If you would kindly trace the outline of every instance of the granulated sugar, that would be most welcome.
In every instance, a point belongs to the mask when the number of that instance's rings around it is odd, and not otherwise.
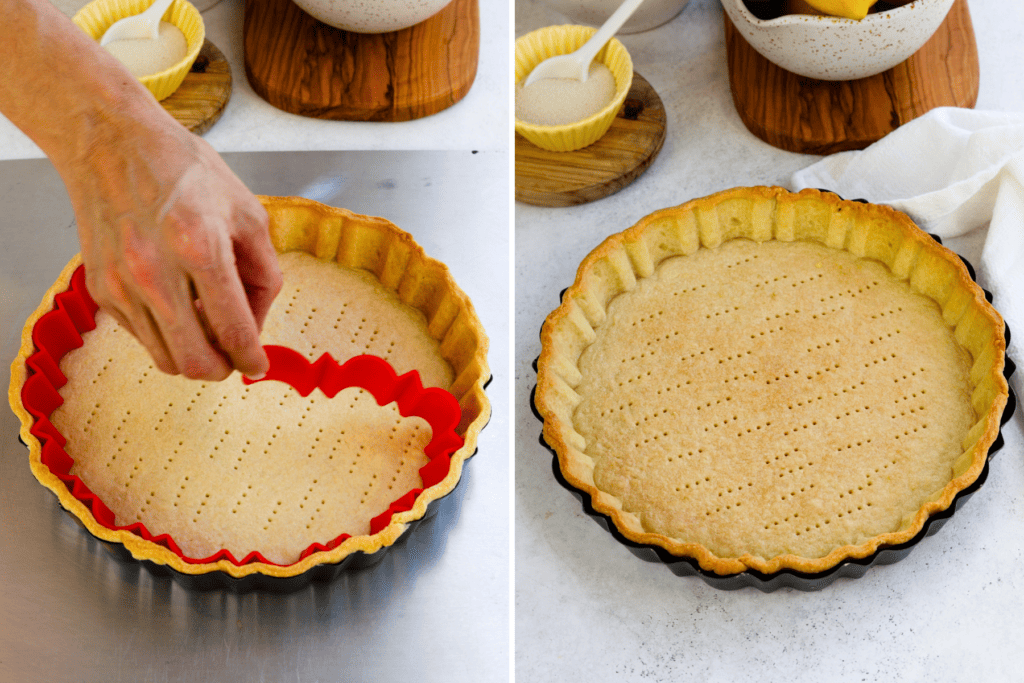
[[[113,41],[103,46],[137,77],[143,77],[158,73],[173,66],[186,56],[188,49],[187,41],[182,31],[169,22],[160,21],[158,39],[140,38]]]
[[[563,78],[540,79],[525,88],[521,83],[516,86],[516,116],[519,120],[539,125],[561,125],[580,121],[598,112],[610,103],[615,95],[616,85],[614,76],[607,66],[596,61],[590,65],[588,80],[581,82],[575,79]]]

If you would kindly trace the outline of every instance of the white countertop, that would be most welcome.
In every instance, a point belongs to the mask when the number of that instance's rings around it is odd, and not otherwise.
[[[671,23],[646,33],[621,36],[640,72],[661,96],[668,114],[668,137],[658,158],[634,184],[609,197],[577,208],[551,209],[516,203],[515,276],[516,463],[515,470],[515,661],[518,680],[715,681],[882,681],[1021,680],[1024,660],[1024,446],[1020,409],[1003,431],[1006,445],[993,459],[987,482],[938,533],[924,540],[900,563],[872,568],[861,579],[841,579],[817,594],[784,589],[766,595],[750,588],[729,592],[713,589],[699,579],[675,577],[665,566],[640,561],[583,512],[581,506],[551,475],[551,454],[538,443],[540,424],[528,408],[536,375],[530,364],[540,351],[538,333],[545,316],[557,305],[559,292],[572,283],[579,261],[606,236],[626,228],[651,211],[732,186],[758,184],[788,185],[789,175],[819,158],[776,150],[749,133],[736,114],[729,88],[719,0],[695,0]],[[1015,0],[970,0],[981,65],[979,109],[1024,111],[1024,17],[1024,8]],[[535,1],[517,0],[515,35],[567,20]],[[977,264],[984,232],[945,243]]]
[[[243,0],[222,0],[202,13],[208,38],[227,58],[232,71],[232,95],[222,116],[203,137],[219,152],[331,150],[414,150],[447,149],[496,151],[508,149],[508,134],[509,12],[506,2],[480,1],[480,49],[477,76],[468,94],[458,103],[434,115],[413,121],[396,123],[329,121],[298,116],[275,108],[257,95],[250,86],[245,76],[242,44]],[[43,157],[41,150],[8,120],[0,114],[0,160]],[[88,0],[53,0],[65,14],[71,15]]]

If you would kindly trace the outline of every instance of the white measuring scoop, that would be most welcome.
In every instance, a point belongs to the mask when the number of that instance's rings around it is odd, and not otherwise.
[[[548,58],[539,63],[531,72],[523,85],[528,86],[537,80],[549,78],[563,78],[574,79],[582,82],[587,80],[591,63],[597,54],[630,17],[644,0],[625,0],[593,36],[582,46],[573,52]]]
[[[100,45],[105,45],[113,41],[120,40],[146,38],[157,39],[159,35],[159,29],[161,18],[174,0],[155,0],[151,6],[139,14],[121,19],[112,24],[103,35],[100,41]]]

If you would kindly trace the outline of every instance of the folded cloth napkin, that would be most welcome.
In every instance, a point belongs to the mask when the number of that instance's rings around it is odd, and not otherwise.
[[[792,185],[795,190],[811,187],[827,189],[847,198],[864,198],[874,203],[887,204],[908,214],[923,230],[944,237],[955,237],[988,225],[978,274],[981,284],[993,294],[993,304],[1004,317],[1013,334],[1007,354],[1018,364],[1024,359],[1024,237],[1024,114],[980,111],[955,108],[938,108],[904,125],[864,150],[839,153],[828,157],[792,175]],[[1024,395],[1024,367],[1011,380],[1016,395]]]

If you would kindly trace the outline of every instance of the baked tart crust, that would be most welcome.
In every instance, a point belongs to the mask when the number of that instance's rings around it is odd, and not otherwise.
[[[629,540],[695,559],[702,569],[723,576],[751,569],[768,575],[785,569],[814,574],[914,538],[931,515],[948,508],[956,495],[979,478],[1009,393],[1003,373],[1004,325],[958,257],[918,229],[905,215],[883,206],[841,200],[829,193],[760,187],[733,189],[651,214],[631,228],[604,241],[580,264],[575,281],[544,325],[535,404],[544,422],[544,438],[557,454],[562,475]]]
[[[269,214],[272,242],[291,272],[302,271],[310,276],[275,303],[282,313],[269,316],[263,343],[283,343],[313,360],[326,351],[340,364],[357,353],[376,354],[390,361],[399,375],[414,369],[421,373],[424,386],[440,386],[458,399],[462,417],[455,431],[464,442],[451,456],[447,476],[422,491],[408,510],[394,512],[388,525],[376,533],[356,533],[336,546],[314,551],[290,563],[295,548],[266,548],[270,562],[188,562],[171,549],[125,529],[113,529],[97,521],[93,513],[42,460],[42,443],[31,431],[34,419],[22,401],[22,389],[31,372],[25,361],[38,350],[31,335],[38,319],[54,308],[55,297],[66,290],[82,260],[77,256],[65,268],[24,327],[20,353],[13,363],[9,400],[22,423],[21,438],[29,446],[31,470],[38,480],[57,495],[61,505],[97,537],[106,542],[123,545],[133,557],[169,567],[187,576],[221,572],[236,579],[256,574],[282,578],[295,577],[321,565],[338,565],[354,554],[373,554],[394,544],[406,529],[426,515],[428,505],[450,493],[460,480],[463,463],[475,453],[478,434],[489,418],[490,406],[483,388],[490,376],[486,358],[488,341],[469,299],[454,282],[446,266],[427,256],[411,236],[383,218],[368,217],[297,197],[259,197]],[[346,339],[334,343],[334,317],[326,324],[306,326],[312,318],[290,321],[289,314],[335,300],[332,290],[310,291],[321,287],[316,275],[321,262],[335,262],[346,268],[349,286],[365,286],[366,309],[360,315],[377,319],[379,329],[363,329],[358,321],[339,324]],[[331,400],[357,405],[361,397],[373,407],[361,413],[375,416],[374,432],[393,433],[402,442],[397,451],[409,450],[407,472],[394,472],[394,490],[406,490],[415,483],[415,469],[423,464],[422,453],[415,453],[425,440],[418,418],[400,418],[393,405],[378,407],[362,389],[345,389]],[[200,429],[211,419],[211,410],[232,410],[228,397],[200,395],[221,392],[215,383],[195,394],[204,409],[195,406]],[[161,404],[161,410],[146,412],[146,422],[156,429],[166,420],[178,419],[166,425],[187,433],[188,406],[168,407]],[[269,406],[287,400],[288,387],[275,381],[246,386],[247,398],[268,392],[276,394],[263,401]],[[380,472],[367,469],[353,492],[317,492],[316,498],[369,491]],[[209,511],[200,491],[187,491],[191,513]],[[97,317],[99,335],[127,337],[109,326],[102,312]],[[425,332],[419,340],[410,331],[384,341],[391,329],[415,330],[417,316]],[[271,476],[287,476],[288,467],[268,461],[259,468],[270,467]],[[343,517],[367,525],[365,510],[348,511]],[[238,390],[231,398],[239,415],[249,412]],[[301,449],[285,447],[282,452],[301,459],[314,456]],[[215,456],[211,445],[210,460],[230,471],[231,460]],[[368,506],[379,506],[388,496],[366,495]],[[333,428],[311,419],[304,429]],[[304,448],[319,438],[311,436],[297,440]],[[198,547],[189,557],[204,557],[201,538]],[[191,386],[191,381],[180,378],[151,378],[174,381]],[[166,468],[176,467],[172,457],[164,454],[170,462],[159,461]],[[288,528],[275,517],[268,517],[267,523]],[[238,491],[238,502],[246,502],[244,487]],[[76,429],[77,416],[66,427],[70,433]],[[132,375],[131,384],[151,379]],[[223,436],[221,441],[241,438],[237,434]],[[95,471],[105,465],[102,460],[91,465]],[[432,354],[444,360],[429,363]],[[298,501],[280,501],[295,508]],[[89,366],[93,374],[107,371]],[[366,465],[352,461],[354,470]],[[343,310],[331,312],[342,318]],[[309,504],[315,509],[320,499]]]

